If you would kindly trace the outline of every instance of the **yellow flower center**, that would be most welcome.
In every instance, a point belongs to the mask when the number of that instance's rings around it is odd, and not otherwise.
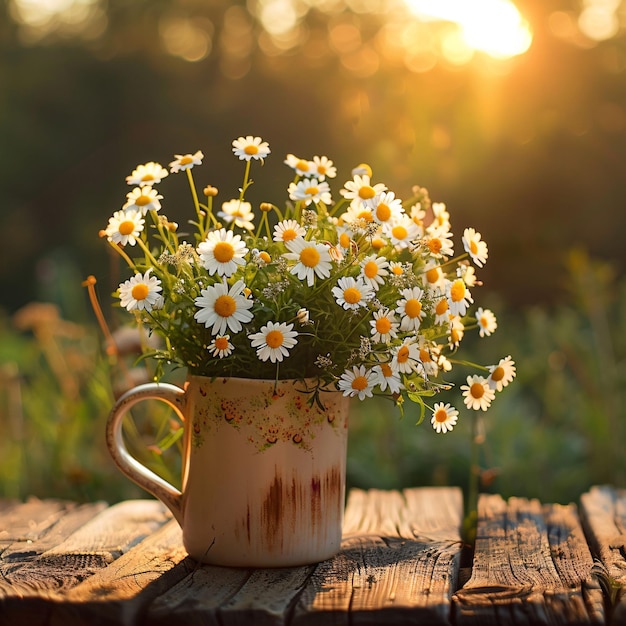
[[[310,186],[312,187],[308,187],[304,190],[307,195],[314,196],[318,194],[319,192],[319,188],[315,186]]]
[[[312,268],[316,267],[320,261],[320,254],[316,248],[312,247],[306,247],[301,251],[300,256],[300,261],[303,265],[307,267]]]
[[[484,386],[480,383],[473,383],[470,388],[470,393],[473,398],[478,399],[479,399],[484,395],[485,391]]]
[[[184,156],[179,161],[181,165],[187,165],[193,162],[193,158],[190,156]]]
[[[405,363],[409,358],[409,349],[406,345],[402,345],[398,351],[397,355],[397,359],[398,363]]]
[[[403,226],[401,225],[397,225],[392,228],[392,233],[393,237],[399,240],[403,240],[407,237],[408,233],[407,229]]]
[[[284,336],[282,332],[278,330],[273,330],[268,332],[265,338],[265,341],[268,347],[275,349],[279,347],[283,344],[284,340]]]
[[[307,172],[309,169],[309,165],[307,161],[300,159],[296,164],[296,169],[301,170],[299,171]]]
[[[342,232],[339,237],[339,241],[340,245],[344,248],[348,248],[350,245],[350,237],[346,232]]]
[[[366,200],[373,198],[376,194],[374,188],[368,185],[361,186],[358,191],[358,194],[361,199]]]
[[[293,240],[297,238],[297,234],[295,230],[291,228],[288,228],[283,231],[282,236],[282,240],[286,242],[289,241]]]
[[[479,320],[480,325],[486,328],[488,325],[488,321],[486,317],[484,316],[482,316]]]
[[[217,337],[215,340],[215,347],[219,350],[224,350],[228,349],[228,345],[229,343],[227,338],[225,337]]]
[[[378,274],[379,269],[377,263],[372,260],[367,262],[364,266],[363,270],[366,277],[371,279],[375,278]]]
[[[135,203],[138,206],[146,206],[146,205],[150,204],[151,200],[150,196],[143,194],[141,194],[136,198]]]
[[[141,179],[142,182],[154,181],[154,177],[152,174],[146,173]]]
[[[382,222],[388,221],[391,216],[391,211],[388,205],[380,202],[376,208],[376,217]]]
[[[327,168],[323,165],[319,164],[317,167],[317,171],[320,176],[324,176],[326,174],[327,170]]]
[[[229,317],[235,312],[237,308],[236,301],[230,295],[224,294],[217,298],[214,304],[214,311],[221,317]]]
[[[443,423],[447,421],[448,415],[444,408],[439,408],[434,414],[435,421],[439,423]]]
[[[134,231],[135,227],[134,221],[129,220],[120,223],[119,228],[119,233],[124,236],[130,235]]]
[[[265,251],[261,251],[259,254],[259,258],[266,263],[270,263],[271,259],[270,255]]]
[[[438,238],[432,238],[428,241],[427,245],[432,254],[438,254],[441,250],[443,246],[442,241]]]
[[[464,283],[460,278],[454,281],[451,287],[450,294],[451,298],[453,302],[459,302],[463,300],[465,296],[466,292],[466,288]]]
[[[367,378],[364,376],[356,376],[352,382],[352,388],[358,391],[361,391],[367,388],[368,384]]]
[[[373,222],[373,216],[370,210],[363,210],[365,211],[361,211],[357,216],[357,219],[363,220],[369,223]]]
[[[425,348],[421,348],[420,351],[420,360],[424,363],[431,362],[432,360],[429,352]]]
[[[428,282],[432,284],[436,283],[439,278],[439,267],[434,267],[436,268],[432,268],[426,272],[426,277]]]
[[[258,153],[259,151],[258,146],[257,146],[253,144],[250,144],[245,146],[244,150],[245,154],[250,155],[254,155]]]
[[[478,252],[478,248],[477,243],[473,240],[471,240],[469,244],[470,250],[472,254],[477,254]]]
[[[345,289],[343,294],[345,302],[349,304],[354,304],[358,303],[361,299],[361,292],[355,287],[350,287]]]
[[[137,301],[144,300],[149,294],[149,289],[147,285],[143,283],[140,283],[133,286],[131,293],[132,297]]]
[[[502,366],[497,366],[491,374],[491,378],[492,380],[497,382],[503,379],[505,374],[504,368],[500,367]]]
[[[393,374],[392,370],[389,364],[387,363],[382,363],[380,366],[383,376],[388,377],[392,376]]]
[[[448,309],[448,303],[446,299],[441,299],[437,304],[435,308],[435,311],[437,315],[443,315]]]
[[[372,248],[375,250],[380,250],[385,247],[386,243],[383,239],[379,238],[374,238],[371,242]]]
[[[403,274],[403,270],[402,266],[398,265],[394,265],[392,268],[392,273],[398,276]]]
[[[450,334],[451,343],[455,344],[459,342],[461,338],[460,334],[455,328],[451,329]]]
[[[418,317],[421,313],[422,307],[421,303],[416,299],[408,299],[405,305],[405,314],[410,318],[414,318]]]
[[[226,263],[232,260],[233,256],[234,258],[235,251],[234,247],[228,242],[221,241],[216,244],[213,251],[214,256],[217,262],[222,263]]]
[[[383,334],[387,334],[391,328],[391,324],[390,320],[386,317],[382,317],[378,319],[377,318],[375,326],[378,333]]]

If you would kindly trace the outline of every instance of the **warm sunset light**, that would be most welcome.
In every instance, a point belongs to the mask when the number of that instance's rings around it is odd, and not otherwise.
[[[528,50],[532,41],[532,33],[529,26],[512,2],[508,0],[479,0],[469,3],[465,0],[405,0],[412,11],[422,19],[431,20],[439,20],[456,24],[459,28],[458,36],[453,36],[448,42],[448,49],[460,57],[474,50],[482,51],[496,58],[506,58],[522,54]]]

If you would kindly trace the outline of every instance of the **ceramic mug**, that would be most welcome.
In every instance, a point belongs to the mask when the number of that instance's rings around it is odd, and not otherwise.
[[[313,381],[212,378],[189,375],[184,388],[165,383],[150,383],[135,387],[119,398],[109,416],[106,433],[107,445],[114,461],[125,475],[165,504],[181,526],[184,546],[190,556],[201,562],[229,566],[262,567],[292,566],[318,562],[334,555],[340,547],[345,498],[345,478],[349,399],[337,391],[320,390],[316,401],[312,394]],[[126,448],[122,433],[123,418],[135,403],[150,399],[164,401],[175,410],[184,423],[181,491],[176,488],[132,457]]]

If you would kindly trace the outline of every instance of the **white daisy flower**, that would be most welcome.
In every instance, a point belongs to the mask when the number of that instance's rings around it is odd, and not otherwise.
[[[433,311],[435,315],[435,324],[439,325],[448,323],[449,319],[449,305],[445,296],[434,302],[433,307]]]
[[[379,223],[382,224],[393,222],[399,218],[404,212],[401,200],[395,197],[394,192],[388,191],[376,195],[372,203],[372,211],[374,220]]]
[[[138,273],[130,279],[119,285],[119,294],[121,305],[129,311],[136,310],[152,311],[154,309],[161,308],[163,299],[159,292],[162,292],[161,282],[157,277],[149,275],[153,268],[149,268],[144,274]]]
[[[495,397],[495,391],[491,389],[486,379],[481,376],[475,375],[467,377],[467,384],[460,387],[464,397],[464,402],[468,409],[486,411]]]
[[[475,315],[479,326],[479,333],[481,337],[490,336],[497,328],[497,321],[495,316],[491,310],[480,307],[477,310]]]
[[[375,311],[373,315],[374,319],[370,320],[372,340],[376,343],[388,343],[397,336],[399,324],[391,310],[384,308],[377,311]]]
[[[381,183],[371,185],[370,176],[366,174],[360,175],[358,174],[353,176],[353,180],[345,183],[344,188],[340,190],[341,195],[350,200],[356,201],[356,204],[364,203],[371,208],[377,195],[387,190],[385,185]]]
[[[400,330],[407,331],[411,330],[417,332],[420,326],[422,320],[426,315],[421,302],[424,293],[422,289],[418,287],[415,287],[401,290],[402,299],[397,301],[396,313],[401,316],[401,321]]]
[[[390,237],[392,245],[400,249],[408,248],[419,238],[420,232],[418,227],[410,217],[403,213],[397,220],[384,224],[384,232]]]
[[[439,359],[440,347],[434,342],[428,342],[423,336],[419,336],[419,342],[420,350],[419,355],[419,359],[425,379],[429,377],[436,377],[439,370]]]
[[[129,185],[140,186],[152,186],[157,184],[170,173],[158,163],[154,162],[149,162],[145,164],[137,166],[130,175],[126,177],[126,181]]]
[[[479,267],[483,267],[488,257],[488,251],[487,244],[481,240],[481,234],[477,232],[472,228],[465,228],[462,240],[465,251],[469,254],[474,263]]]
[[[395,394],[400,393],[404,386],[401,381],[399,373],[388,363],[381,363],[373,367],[372,370],[376,376],[375,383],[384,392],[388,389],[390,393]]]
[[[279,241],[288,242],[293,240],[299,237],[302,238],[306,235],[306,231],[296,220],[291,219],[278,222],[275,226],[273,240],[277,242]]]
[[[145,185],[144,187],[136,187],[126,195],[127,201],[122,208],[124,211],[135,210],[140,211],[144,215],[150,210],[158,211],[161,207],[160,200],[164,197],[158,194],[157,190]]]
[[[445,203],[439,202],[433,202],[431,206],[433,214],[433,223],[436,227],[447,231],[450,227],[450,215],[446,207]]]
[[[449,315],[449,326],[448,330],[449,346],[451,349],[459,346],[462,339],[463,339],[464,333],[465,328],[461,320],[458,316]]]
[[[286,243],[287,247],[291,252],[281,255],[288,260],[298,261],[289,271],[301,280],[306,279],[308,287],[313,286],[316,276],[323,279],[329,276],[332,265],[331,258],[326,245],[312,241],[305,241],[302,237]]]
[[[187,154],[183,155],[175,154],[175,160],[169,163],[171,173],[177,173],[192,168],[196,165],[200,165],[204,157],[203,152],[199,150],[193,154]]]
[[[234,345],[230,341],[230,335],[218,335],[212,339],[208,347],[209,352],[215,357],[224,358],[228,356],[232,353],[234,349]]]
[[[502,359],[501,359],[497,365],[490,366],[489,369],[490,374],[487,380],[490,387],[492,389],[499,392],[511,382],[516,377],[516,369],[515,364],[510,355]]]
[[[243,324],[248,322],[253,318],[253,314],[248,310],[253,306],[252,300],[246,298],[243,292],[245,285],[243,281],[239,280],[229,289],[226,283],[218,283],[201,290],[201,295],[195,299],[195,303],[199,310],[195,312],[194,317],[199,323],[203,323],[208,328],[212,326],[211,331],[212,335],[223,335],[228,328],[234,333],[240,332]]]
[[[401,345],[393,349],[391,366],[402,373],[411,373],[417,368],[420,356],[420,352],[418,344],[411,338],[406,338]]]
[[[473,303],[473,299],[462,278],[458,278],[448,284],[446,292],[450,313],[454,315],[464,316],[470,303]]]
[[[355,310],[366,305],[367,302],[371,299],[374,294],[372,288],[359,278],[355,280],[353,277],[343,277],[338,280],[337,285],[332,288],[332,292],[338,304],[347,310]]]
[[[143,230],[145,221],[142,216],[142,212],[132,209],[128,211],[122,210],[116,211],[110,219],[105,232],[109,241],[123,246],[127,244],[134,246],[138,237]]]
[[[433,414],[431,420],[431,424],[437,433],[445,433],[452,430],[457,423],[459,412],[452,406],[448,403],[439,402],[434,405],[433,410]]]
[[[409,216],[419,229],[419,237],[423,236],[425,223],[424,222],[426,214],[426,211],[422,208],[419,202],[414,205],[410,208]]]
[[[252,348],[257,348],[257,356],[262,361],[267,361],[268,359],[273,363],[282,362],[284,357],[289,356],[289,350],[297,344],[298,331],[293,331],[293,324],[280,323],[270,321],[268,324],[262,327],[259,332],[250,334],[251,344]]]
[[[222,209],[217,215],[227,223],[233,222],[239,228],[245,229],[250,231],[254,231],[254,214],[251,210],[251,203],[237,199],[233,199],[222,204]]]
[[[367,397],[372,397],[373,393],[373,389],[376,383],[376,375],[372,370],[368,370],[364,365],[359,366],[361,367],[353,366],[352,371],[347,370],[342,374],[338,384],[338,390],[343,391],[343,395],[352,397],[358,395],[359,400],[363,400]]]
[[[438,229],[428,230],[423,242],[429,250],[431,256],[437,259],[454,256],[453,247],[452,232]]]
[[[342,221],[351,226],[355,229],[362,230],[374,222],[374,219],[372,209],[360,202],[350,205],[346,211],[341,217]]]
[[[251,159],[262,160],[269,155],[271,151],[268,143],[263,141],[260,137],[249,136],[244,137],[240,137],[232,142],[233,152],[241,160],[245,160],[250,161]]]
[[[445,289],[447,279],[439,263],[432,261],[425,266],[423,275],[422,274],[426,288],[431,292],[436,291],[443,292]]]
[[[288,191],[290,199],[294,201],[303,201],[306,207],[313,202],[320,201],[327,205],[331,204],[332,200],[330,192],[330,188],[327,182],[314,179],[305,178],[296,183],[292,182],[289,186]]]
[[[197,250],[204,268],[213,276],[216,272],[220,276],[224,276],[229,277],[236,272],[239,266],[245,264],[244,256],[248,253],[248,249],[239,234],[233,234],[232,231],[222,228],[216,231],[210,231],[207,235],[206,240],[200,243]]]
[[[373,289],[377,291],[381,285],[385,282],[384,277],[388,275],[389,262],[383,257],[379,257],[375,254],[366,256],[361,263],[361,272],[360,277]]]
[[[292,154],[288,154],[285,159],[284,163],[294,170],[298,176],[308,176],[312,174],[314,169],[314,165],[313,162],[300,158]]]
[[[336,177],[337,172],[336,168],[333,164],[333,161],[324,156],[314,156],[310,168],[310,173],[314,176],[323,181],[326,177],[331,178]]]
[[[475,268],[467,263],[460,263],[457,269],[457,276],[463,279],[463,280],[468,287],[472,287],[478,285],[482,285],[482,283],[477,280]]]

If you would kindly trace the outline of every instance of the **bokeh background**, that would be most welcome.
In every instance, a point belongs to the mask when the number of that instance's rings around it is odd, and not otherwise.
[[[480,464],[483,489],[568,502],[593,483],[626,484],[624,405],[626,341],[625,227],[626,91],[626,2],[617,0],[252,0],[1,0],[0,5],[0,490],[7,496],[45,495],[113,499],[140,494],[114,469],[102,447],[103,422],[115,392],[116,364],[105,354],[82,280],[94,273],[105,312],[119,276],[97,235],[128,192],[124,178],[137,164],[152,160],[167,164],[174,154],[203,150],[202,183],[235,190],[242,174],[230,152],[231,140],[243,134],[261,135],[273,149],[252,190],[257,202],[283,192],[287,179],[282,159],[289,152],[308,158],[322,154],[332,158],[345,178],[357,163],[368,162],[379,180],[403,197],[417,183],[449,207],[455,232],[473,225],[489,244],[490,260],[480,274],[480,302],[496,311],[500,329],[489,339],[469,341],[466,351],[485,363],[510,353],[518,365],[518,377],[484,417]],[[354,415],[348,475],[352,485],[390,487],[426,484],[467,484],[470,467],[469,418],[445,437],[375,405]],[[167,216],[185,224],[190,201],[169,185]],[[155,444],[149,453],[154,467],[173,464]],[[167,417],[152,441],[162,441],[173,428]]]

